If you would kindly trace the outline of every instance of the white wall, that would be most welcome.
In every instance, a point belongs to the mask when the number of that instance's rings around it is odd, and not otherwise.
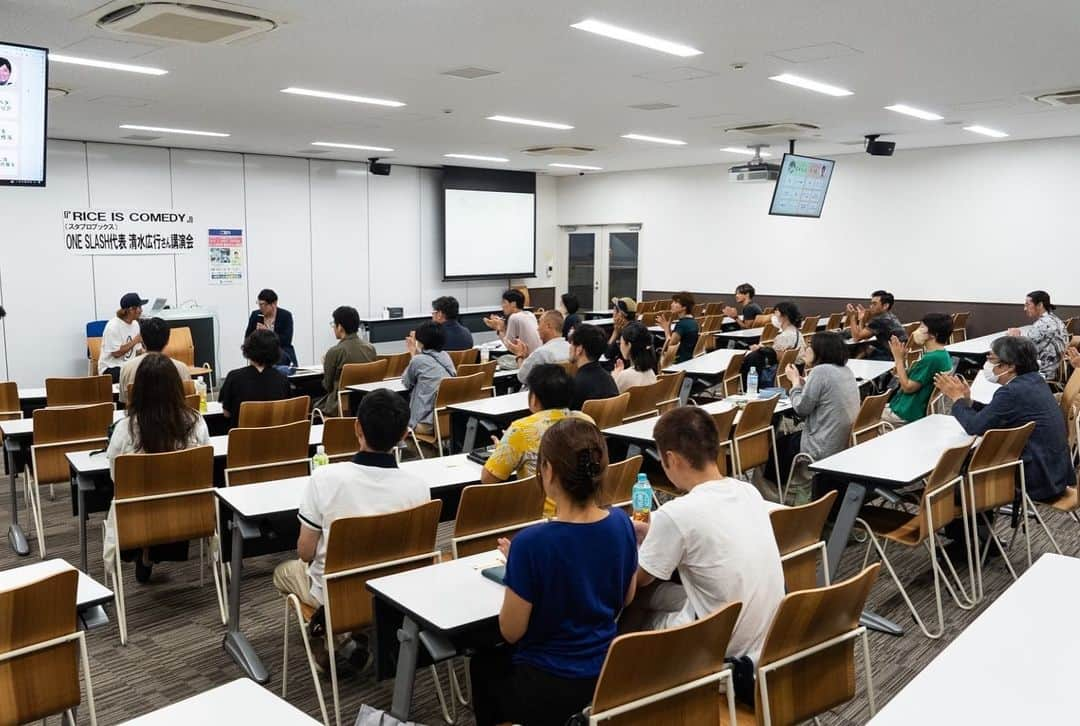
[[[65,141],[49,141],[47,188],[0,188],[0,302],[9,311],[3,325],[0,379],[14,379],[22,386],[40,386],[45,376],[85,373],[85,322],[111,317],[122,293],[133,290],[148,298],[167,297],[171,305],[191,300],[216,311],[220,327],[219,366],[224,372],[242,363],[239,347],[247,317],[261,288],[272,287],[295,318],[294,344],[301,363],[318,361],[333,341],[329,323],[334,306],[352,304],[364,315],[375,314],[385,305],[403,306],[410,315],[428,311],[430,300],[443,293],[457,296],[463,306],[496,304],[507,281],[442,282],[441,180],[439,170],[395,166],[390,177],[369,177],[365,164],[215,152]],[[66,207],[174,208],[194,214],[197,228],[244,228],[248,269],[243,285],[209,285],[205,235],[197,240],[194,253],[163,257],[80,257],[66,251],[61,232],[61,211]],[[539,278],[521,281],[538,287],[555,284],[542,270],[554,256],[559,236],[555,218],[555,184],[552,178],[538,177],[537,258]]]
[[[898,298],[1019,303],[1030,289],[1047,289],[1058,303],[1080,304],[1080,287],[1076,285],[1080,215],[1076,181],[1080,160],[1080,137],[1036,141],[1004,142],[899,152],[891,159],[856,153],[839,157],[820,220],[768,216],[773,184],[732,184],[726,180],[728,164],[558,178],[556,219],[563,225],[641,222],[641,289],[727,292],[746,280],[765,294],[863,297],[876,288],[890,289]],[[565,234],[560,234],[557,247],[565,246]],[[566,287],[563,267],[559,287]]]

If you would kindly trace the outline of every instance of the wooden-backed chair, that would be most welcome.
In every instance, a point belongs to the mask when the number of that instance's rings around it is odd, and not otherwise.
[[[411,359],[411,355],[407,352],[396,354],[383,354],[377,355],[377,360],[387,360],[388,366],[385,375],[385,379],[400,378],[403,374]]]
[[[673,403],[677,405],[680,388],[685,371],[680,371],[674,375],[660,376],[654,383],[631,387],[625,392],[630,394],[623,421],[629,422],[658,415],[663,407],[665,411]]]
[[[435,545],[441,505],[441,500],[434,500],[412,508],[378,515],[342,518],[332,521],[327,539],[324,581],[324,614],[336,725],[341,723],[334,635],[360,632],[373,623],[372,595],[365,588],[369,580],[439,562],[442,554]],[[309,639],[307,624],[315,610],[304,604],[292,593],[285,597],[282,697],[287,697],[288,651],[288,632],[290,611],[295,612],[304,644],[324,723],[330,723]]]
[[[1013,579],[1017,579],[1017,575],[999,538],[993,528],[986,513],[1015,501],[1017,481],[1021,481],[1023,518],[1030,565],[1030,533],[1026,523],[1028,504],[1024,482],[1024,467],[1021,455],[1036,424],[1032,421],[1025,425],[1010,429],[994,429],[986,431],[974,451],[968,464],[963,495],[968,498],[965,504],[970,518],[970,531],[975,533],[980,515],[988,530],[991,543],[996,546]],[[975,557],[976,591],[973,598],[977,602],[983,598],[982,557]]]
[[[169,357],[180,361],[188,367],[190,374],[194,377],[213,374],[211,366],[207,363],[196,365],[193,338],[189,327],[183,326],[170,329],[169,339],[162,353]]]
[[[916,342],[914,336],[910,334],[905,345],[905,366],[910,367],[924,355],[924,347]]]
[[[54,377],[45,379],[46,397],[46,403],[48,407],[89,405],[100,403],[113,403],[112,378],[108,375],[97,375],[81,377]]]
[[[1071,336],[1080,335],[1080,317],[1072,317],[1065,321],[1066,332]]]
[[[734,468],[732,433],[739,410],[736,406],[711,414],[718,431],[719,453],[717,464],[721,474],[725,476]],[[728,464],[729,459],[733,460],[732,465]]]
[[[950,343],[955,343],[967,340],[966,327],[971,312],[957,312],[952,315],[953,323],[953,329],[950,338]]]
[[[774,427],[771,422],[779,398],[779,394],[766,399],[758,399],[749,401],[738,418],[732,439],[734,471],[735,476],[745,476],[747,471],[767,464],[770,452],[777,453]],[[778,456],[773,456],[775,469],[776,481],[780,496],[780,501],[784,501],[784,493],[779,471]]]
[[[531,307],[530,300],[530,296],[529,287],[522,285],[516,285],[511,288],[522,293],[524,300],[524,308]]]
[[[612,642],[607,653],[588,714],[590,726],[653,726],[657,724],[693,724],[697,726],[720,726],[724,700],[722,693],[728,694],[727,706],[729,723],[735,724],[734,685],[730,666],[725,662],[725,653],[743,604],[736,601],[703,618],[679,627],[622,635]]]
[[[770,512],[770,520],[781,557],[786,591],[792,592],[817,588],[817,565],[820,558],[825,585],[830,584],[826,547],[822,535],[826,520],[838,494],[834,489],[816,500],[800,506],[777,508]]]
[[[877,437],[887,430],[893,430],[892,425],[882,420],[883,411],[892,393],[888,391],[881,394],[864,398],[852,427],[850,443],[854,446]]]
[[[308,413],[310,406],[310,396],[304,395],[287,399],[271,401],[245,401],[241,403],[237,421],[237,428],[258,428],[282,425],[308,419]]]
[[[493,359],[483,363],[467,363],[456,367],[457,377],[465,377],[479,373],[483,375],[481,390],[487,392],[490,396],[495,396],[494,377],[497,367],[497,361]]]
[[[1067,425],[1068,427],[1075,415],[1074,409],[1078,402],[1078,395],[1080,395],[1080,369],[1076,369],[1071,373],[1066,381],[1059,403]],[[3,415],[2,411],[4,407],[0,398],[0,416]],[[1070,438],[1072,438],[1072,433],[1070,430]],[[1075,440],[1070,443],[1075,444]]]
[[[628,391],[619,395],[604,399],[593,399],[584,401],[581,411],[592,418],[596,425],[601,431],[621,424],[625,418],[631,395]]]
[[[349,461],[359,450],[359,443],[355,432],[356,418],[351,417],[332,417],[324,419],[323,428],[322,445],[331,462]]]
[[[873,546],[888,570],[916,622],[929,639],[939,639],[944,631],[941,589],[941,580],[944,575],[936,553],[940,547],[954,578],[957,574],[937,536],[937,531],[951,523],[961,514],[956,504],[958,490],[963,480],[962,470],[974,438],[962,444],[945,450],[925,482],[917,512],[881,506],[864,506],[856,520],[868,533],[867,558]],[[925,546],[929,553],[933,577],[938,629],[932,633],[919,615],[879,539],[911,549]],[[974,575],[966,520],[964,530],[969,552],[969,571]],[[952,587],[946,577],[946,585],[952,593]],[[962,499],[961,509],[966,508]]]
[[[304,420],[277,426],[254,428],[235,428],[229,431],[224,475],[226,486],[232,486],[310,475],[309,442],[311,425],[309,419]]]
[[[43,560],[46,554],[45,536],[39,490],[42,485],[67,484],[71,479],[70,467],[65,454],[72,452],[104,449],[108,443],[108,430],[113,421],[114,403],[110,402],[90,405],[40,409],[33,412],[34,442],[31,447],[30,468],[24,472],[26,499],[32,515],[39,545],[39,555]]]
[[[745,357],[745,353],[737,353],[731,357],[722,378],[722,388],[724,396],[741,394],[743,390],[741,370]]]
[[[700,357],[711,350],[715,339],[711,333],[701,333],[699,336],[692,353],[692,358]]]
[[[777,385],[789,391],[792,385],[784,373],[789,365],[794,365],[799,353],[799,348],[791,348],[780,353],[778,357],[778,362],[776,370],[776,379]]]
[[[865,627],[860,626],[860,617],[881,565],[876,563],[850,579],[833,585],[790,593],[784,597],[773,619],[758,663],[755,694],[756,722],[764,726],[798,724],[854,698],[856,684],[854,640],[861,640],[867,694],[870,716],[876,713],[869,643]]]
[[[190,379],[182,379],[181,381],[183,393],[186,398],[196,393],[195,382]],[[132,395],[134,384],[130,383],[126,385],[125,394],[125,400],[129,402],[132,400]]]
[[[661,373],[657,379],[657,383],[665,384],[657,389],[658,398],[656,405],[658,413],[662,414],[680,405],[680,394],[686,371],[680,370],[673,373]]]
[[[717,316],[724,317],[723,312],[724,304],[721,300],[720,302],[710,302],[705,304],[704,312],[705,316]]]
[[[465,350],[455,351],[446,351],[456,369],[463,365],[476,364],[480,362],[480,350],[476,348],[470,348]]]
[[[776,338],[779,333],[779,329],[772,325],[771,321],[766,321],[762,327],[762,332],[758,343],[763,346],[772,346],[774,343]]]
[[[844,321],[845,315],[844,313],[834,313],[829,315],[825,330],[830,331],[837,331],[842,329]]]
[[[54,561],[56,570],[31,581],[21,582],[15,569],[4,573],[14,585],[0,591],[0,721],[4,724],[21,724],[41,720],[43,724],[50,715],[65,713],[69,723],[75,724],[74,710],[81,702],[79,676],[80,664],[85,681],[90,725],[96,726],[97,720],[85,635],[78,627],[76,609],[79,574],[75,568],[62,561]]]
[[[639,319],[645,327],[652,327],[657,325],[656,320],[658,313],[654,312],[644,312],[639,315]]]
[[[13,381],[0,382],[0,420],[6,420],[21,419],[23,416],[18,391],[17,383]]]
[[[184,402],[187,407],[197,412],[201,412],[201,396],[197,393],[192,393],[188,394],[184,394]]]
[[[907,336],[910,338],[915,331],[920,327],[921,323],[920,321],[911,322],[902,324],[902,326]]]
[[[610,463],[605,471],[602,484],[601,491],[598,497],[598,505],[602,507],[620,507],[629,510],[632,504],[632,490],[643,462],[641,454],[618,462]]]
[[[462,491],[451,539],[451,551],[455,559],[494,550],[499,538],[512,539],[517,532],[529,526],[543,522],[545,493],[534,475],[520,480],[496,484],[467,486]]]
[[[339,416],[348,416],[353,413],[349,404],[350,396],[349,386],[378,382],[385,379],[389,361],[385,359],[379,359],[366,363],[348,363],[343,366],[339,377],[338,408]]]
[[[809,342],[816,333],[817,331],[819,320],[819,316],[813,315],[806,315],[800,329],[801,337]]]
[[[217,558],[218,523],[213,478],[213,446],[206,445],[172,452],[148,454],[125,454],[115,458],[114,518],[105,522],[115,543],[110,561],[106,562],[106,572],[112,576],[116,591],[116,607],[121,643],[126,646],[128,638],[126,598],[122,575],[121,550],[143,549],[156,545],[195,540],[205,541],[213,559]],[[221,620],[226,621],[224,596],[217,563],[211,563]]]
[[[101,353],[103,338],[99,336],[86,338],[88,362],[87,375],[96,375],[98,370]]]
[[[435,447],[440,457],[444,451],[444,440],[449,443],[451,435],[451,418],[448,406],[455,404],[489,397],[489,394],[483,391],[485,373],[480,372],[467,376],[446,377],[440,380],[434,406],[434,431],[429,433],[412,432],[418,453],[422,456],[418,442],[422,441]]]
[[[708,334],[711,338],[711,334],[720,331],[722,327],[723,313],[712,313],[705,315],[699,325],[699,332],[702,336]]]

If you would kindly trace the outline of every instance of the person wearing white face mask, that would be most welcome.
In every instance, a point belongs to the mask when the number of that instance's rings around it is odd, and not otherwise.
[[[779,354],[796,347],[799,351],[796,358],[796,365],[803,365],[807,342],[799,330],[804,318],[795,303],[784,301],[777,304],[770,322],[779,331],[770,346],[756,344],[751,346],[744,360],[741,370],[745,386],[746,377],[751,367],[756,368],[759,374],[759,387],[770,387],[776,384],[776,378],[784,372],[774,370],[778,363]]]
[[[951,315],[941,313],[930,313],[923,317],[920,327],[913,334],[915,342],[923,346],[923,356],[908,368],[906,360],[907,346],[895,336],[890,339],[889,347],[895,362],[895,374],[899,385],[897,391],[883,412],[882,420],[897,427],[923,418],[926,414],[927,406],[933,391],[934,375],[951,371],[953,362],[944,347],[948,343],[953,328]]]
[[[1000,384],[989,404],[980,408],[972,403],[970,386],[958,376],[941,374],[935,377],[934,384],[945,396],[954,401],[952,414],[970,435],[981,435],[991,429],[1013,428],[1035,421],[1035,427],[1022,453],[1027,493],[1034,501],[1051,501],[1062,495],[1067,487],[1075,484],[1075,473],[1072,468],[1066,428],[1060,407],[1039,371],[1038,352],[1034,343],[1028,338],[1006,336],[995,340],[982,375],[992,382]]]

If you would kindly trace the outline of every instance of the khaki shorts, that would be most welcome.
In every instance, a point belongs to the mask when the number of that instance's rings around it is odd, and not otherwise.
[[[283,594],[295,594],[303,603],[315,608],[320,607],[322,603],[318,602],[311,594],[311,581],[308,572],[308,564],[299,559],[294,559],[279,564],[275,569],[273,575],[273,583],[276,589]]]

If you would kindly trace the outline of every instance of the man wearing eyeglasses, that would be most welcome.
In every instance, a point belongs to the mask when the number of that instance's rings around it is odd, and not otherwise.
[[[339,416],[338,397],[342,370],[346,364],[371,362],[377,358],[374,346],[358,337],[360,321],[358,310],[349,306],[341,306],[333,311],[331,324],[338,342],[328,350],[324,357],[323,365],[324,371],[323,386],[327,393],[313,405],[329,417]]]

